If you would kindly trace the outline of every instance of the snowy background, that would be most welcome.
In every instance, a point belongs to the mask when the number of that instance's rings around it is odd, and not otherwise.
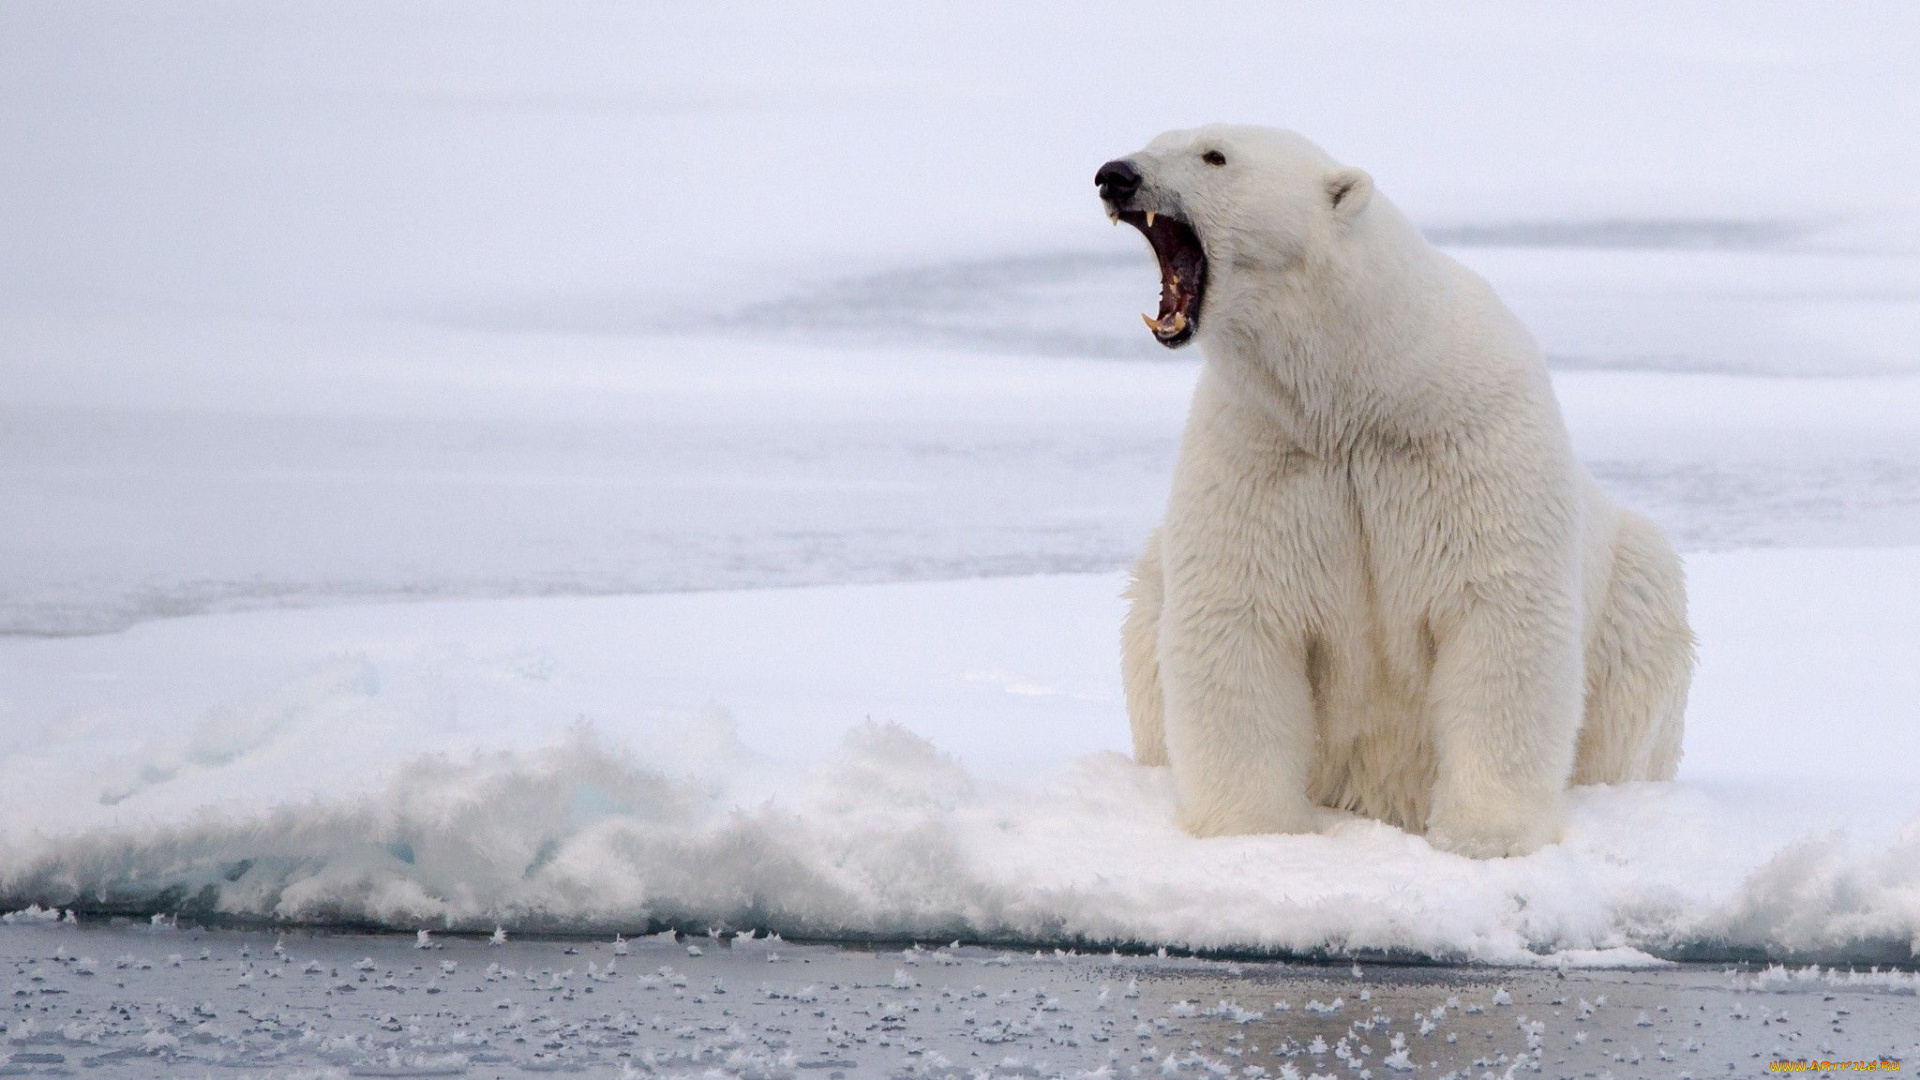
[[[1755,955],[1911,961],[1920,927],[1920,349],[1920,14],[1909,6],[1391,6],[894,4],[0,4],[0,900],[412,926],[607,928],[729,923],[799,934],[1143,943],[1263,950],[1369,949],[1494,960]],[[1702,653],[1680,782],[1577,793],[1568,842],[1525,859],[1470,863],[1374,823],[1330,819],[1322,836],[1193,841],[1171,828],[1166,778],[1128,765],[1116,669],[1119,573],[1159,514],[1197,355],[1162,353],[1134,321],[1155,287],[1140,238],[1108,227],[1091,192],[1094,167],[1166,128],[1219,119],[1284,124],[1366,169],[1441,245],[1489,277],[1542,340],[1579,450],[1616,497],[1657,517],[1687,553]]]

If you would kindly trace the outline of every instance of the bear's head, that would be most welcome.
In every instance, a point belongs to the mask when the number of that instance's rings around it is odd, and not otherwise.
[[[1208,291],[1224,296],[1259,283],[1285,279],[1335,247],[1366,209],[1374,190],[1365,171],[1340,165],[1313,143],[1291,131],[1249,126],[1215,125],[1163,134],[1136,153],[1105,163],[1096,173],[1096,184],[1110,217],[1141,229],[1159,260],[1162,284],[1158,317],[1143,316],[1158,342],[1172,349],[1186,344],[1209,318]]]

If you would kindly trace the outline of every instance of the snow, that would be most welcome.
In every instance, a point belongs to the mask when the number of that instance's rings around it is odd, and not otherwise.
[[[771,929],[791,937],[1063,942],[1299,953],[1358,950],[1506,963],[1648,963],[1648,956],[1730,955],[1737,949],[1853,959],[1907,957],[1920,933],[1920,764],[1884,750],[1909,723],[1920,634],[1907,604],[1920,582],[1920,549],[1703,553],[1689,560],[1703,656],[1681,782],[1576,790],[1566,841],[1521,860],[1461,860],[1387,826],[1330,813],[1318,835],[1195,840],[1176,829],[1165,772],[1129,763],[1112,645],[1120,578],[1109,574],[624,597],[464,601],[205,616],[145,624],[118,635],[0,643],[14,713],[58,718],[34,731],[17,725],[0,767],[8,837],[0,892],[54,904],[143,905],[169,893],[214,914],[482,931],[497,925],[608,932],[687,924]]]
[[[0,10],[0,707],[0,904],[378,923],[406,932],[754,926],[795,936],[900,937],[1427,957],[1574,968],[1749,955],[1827,963],[1912,961],[1920,933],[1920,766],[1908,749],[1920,683],[1920,215],[1913,129],[1912,9],[1750,5],[1735,24],[1709,6],[1195,9],[1172,40],[1158,8],[843,4],[824,11],[748,5],[480,7],[179,4],[157,13],[82,3]],[[1686,551],[1703,656],[1678,783],[1576,792],[1566,842],[1524,859],[1470,863],[1380,825],[1330,815],[1317,835],[1196,841],[1172,829],[1166,777],[1128,764],[1115,660],[1119,572],[1159,513],[1195,367],[1148,346],[1132,320],[1153,286],[1136,238],[1106,228],[1090,195],[1092,168],[1164,127],[1217,118],[1286,122],[1366,167],[1447,250],[1489,277],[1540,336],[1579,452],[1619,498],[1652,514]]]

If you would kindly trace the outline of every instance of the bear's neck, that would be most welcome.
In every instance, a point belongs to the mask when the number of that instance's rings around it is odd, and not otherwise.
[[[1444,377],[1457,283],[1445,260],[1391,204],[1377,194],[1361,223],[1322,261],[1271,275],[1245,274],[1220,298],[1225,316],[1206,329],[1202,342],[1211,376],[1222,381],[1238,399],[1268,414],[1310,452],[1336,454],[1363,441],[1419,442],[1444,422],[1447,400],[1458,397],[1457,381]]]

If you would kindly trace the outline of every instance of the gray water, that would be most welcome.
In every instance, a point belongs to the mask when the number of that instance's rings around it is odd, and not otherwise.
[[[0,978],[7,985],[0,1075],[253,1077],[631,1075],[788,1080],[792,1078],[1146,1076],[1193,1078],[1509,1076],[1657,1078],[1764,1075],[1773,1059],[1859,1060],[1920,1055],[1920,1002],[1912,975],[1770,977],[1727,967],[1676,966],[1642,972],[1250,962],[1142,956],[1015,953],[968,947],[858,948],[668,935],[628,942],[372,936],[39,923],[0,926]]]

